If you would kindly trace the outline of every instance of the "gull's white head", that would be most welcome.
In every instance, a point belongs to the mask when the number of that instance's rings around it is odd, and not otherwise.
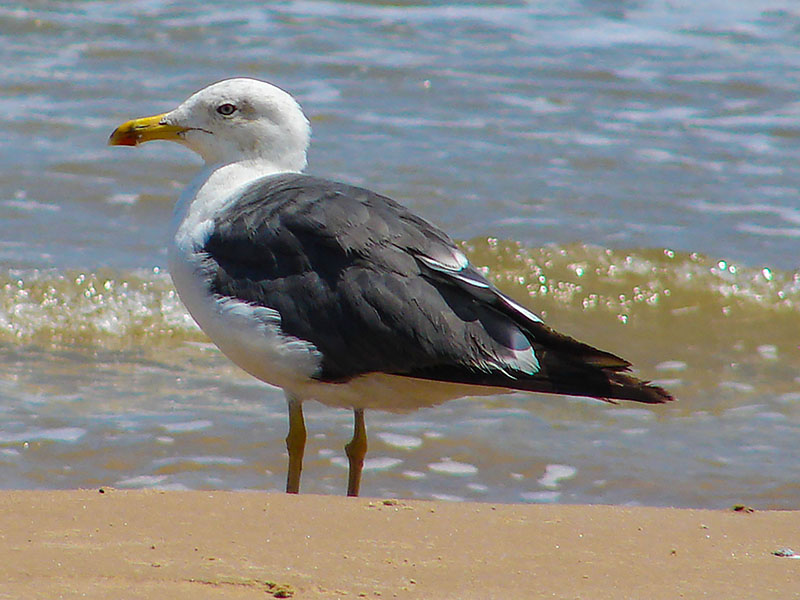
[[[302,171],[306,165],[306,152],[310,138],[310,126],[299,105],[290,94],[266,82],[247,78],[234,78],[213,84],[195,93],[174,110],[164,114],[128,121],[116,129],[109,139],[110,145],[133,145],[159,139],[177,141],[199,154],[208,165],[222,165],[243,162],[266,163],[274,171]]]

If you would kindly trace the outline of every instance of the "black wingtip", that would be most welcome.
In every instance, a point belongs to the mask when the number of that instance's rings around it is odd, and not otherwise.
[[[608,379],[611,386],[611,392],[608,399],[628,400],[650,404],[661,404],[671,402],[675,400],[674,396],[662,387],[653,384],[648,381],[643,381],[624,373],[608,373]]]

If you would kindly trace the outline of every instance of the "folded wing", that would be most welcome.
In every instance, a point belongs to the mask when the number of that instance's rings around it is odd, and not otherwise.
[[[256,182],[220,217],[202,250],[212,293],[277,310],[285,334],[311,342],[323,355],[319,381],[345,381],[366,373],[383,372],[421,378],[526,390],[655,403],[672,399],[667,392],[624,373],[631,367],[627,361],[552,330],[536,315],[494,287],[466,258],[447,235],[390,199],[363,189],[295,173],[264,178]]]

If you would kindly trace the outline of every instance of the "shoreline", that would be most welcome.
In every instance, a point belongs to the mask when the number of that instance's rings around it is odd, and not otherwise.
[[[526,598],[647,599],[793,597],[800,588],[800,561],[772,554],[783,547],[800,552],[800,511],[729,511],[589,505],[511,505],[274,494],[260,492],[124,490],[104,489],[67,491],[2,491],[0,502],[0,598],[274,598]]]

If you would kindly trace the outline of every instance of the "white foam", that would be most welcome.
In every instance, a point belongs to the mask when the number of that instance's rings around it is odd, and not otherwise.
[[[555,488],[559,486],[562,481],[573,478],[577,474],[578,468],[568,465],[554,464],[550,464],[546,466],[544,475],[538,479],[539,484],[547,488]]]
[[[478,469],[475,465],[454,461],[448,458],[445,458],[440,462],[428,464],[428,468],[432,471],[449,475],[462,476],[472,475],[477,473]]]
[[[162,424],[161,427],[166,431],[172,433],[181,433],[198,431],[207,429],[213,426],[213,421],[202,419],[192,421],[173,423]]]
[[[376,436],[386,444],[393,447],[407,449],[412,449],[420,447],[424,441],[421,438],[413,436],[384,432],[380,432]]]
[[[7,200],[2,202],[2,205],[11,208],[28,212],[40,211],[55,212],[62,210],[60,206],[56,204],[41,202],[33,200],[26,200],[17,199],[13,200]]]
[[[761,357],[767,360],[778,360],[778,349],[775,345],[769,344],[765,344],[757,347],[757,350]]]
[[[154,487],[168,479],[168,475],[142,475],[123,479],[116,482],[114,486],[121,487],[141,488],[148,487]]]
[[[139,194],[125,193],[117,193],[109,196],[107,200],[108,204],[115,205],[125,205],[129,206],[135,204],[139,199]]]
[[[667,360],[659,363],[655,366],[656,370],[665,371],[682,371],[687,370],[688,366],[686,362],[678,360]]]
[[[465,501],[465,498],[460,496],[449,494],[435,493],[431,494],[431,498],[436,500],[454,502],[461,502]]]
[[[751,384],[745,382],[729,381],[722,381],[717,385],[721,388],[730,389],[737,392],[742,393],[748,393],[754,391],[755,387]]]
[[[484,493],[489,491],[489,487],[486,485],[478,483],[469,483],[466,487],[471,490],[477,492]]]
[[[389,457],[376,457],[374,458],[366,459],[364,465],[364,471],[383,471],[391,469],[403,463],[404,462],[400,459]]]

